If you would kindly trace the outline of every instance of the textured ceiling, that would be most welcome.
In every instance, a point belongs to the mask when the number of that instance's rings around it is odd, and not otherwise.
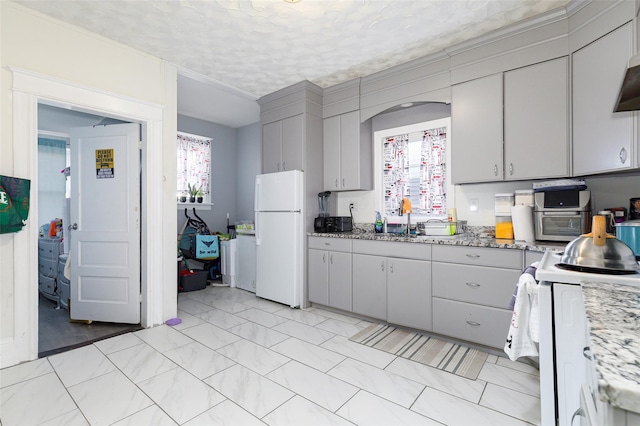
[[[236,89],[238,94],[255,98],[306,79],[325,87],[360,76],[364,76],[442,49],[456,43],[566,4],[567,0],[303,0],[297,4],[278,0],[17,0],[20,4],[164,59],[181,67]]]

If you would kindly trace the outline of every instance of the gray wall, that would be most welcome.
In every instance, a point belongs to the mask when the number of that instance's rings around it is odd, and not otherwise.
[[[237,134],[236,129],[194,118],[178,115],[177,126],[178,131],[212,138],[211,191],[211,200],[213,204],[210,211],[196,208],[197,214],[206,222],[211,231],[226,233],[227,221],[227,212],[229,216],[229,223],[234,224],[237,219],[236,206],[237,182]],[[178,220],[178,230],[185,221],[184,205],[179,205]],[[193,211],[189,207],[189,212]]]
[[[237,129],[237,153],[238,157],[237,170],[237,220],[248,220],[253,221],[254,217],[254,210],[255,176],[261,173],[261,124],[258,122]]]

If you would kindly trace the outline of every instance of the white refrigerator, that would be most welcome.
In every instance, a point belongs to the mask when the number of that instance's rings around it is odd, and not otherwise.
[[[298,170],[258,175],[255,182],[255,205],[256,261],[256,296],[295,307],[301,306],[303,275],[304,214],[303,209],[303,172]]]

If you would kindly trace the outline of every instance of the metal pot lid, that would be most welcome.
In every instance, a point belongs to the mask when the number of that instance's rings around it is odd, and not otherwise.
[[[631,220],[623,222],[617,223],[616,226],[640,226],[640,219],[634,219],[636,220]]]
[[[595,215],[593,218],[592,233],[583,235],[573,240],[567,245],[561,258],[561,265],[572,267],[576,267],[593,268],[597,270],[604,270],[600,273],[634,273],[640,270],[640,267],[631,248],[623,242],[617,239],[612,235],[606,233],[606,225],[605,216]]]

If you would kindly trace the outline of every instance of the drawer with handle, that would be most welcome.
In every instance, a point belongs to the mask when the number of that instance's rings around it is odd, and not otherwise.
[[[512,315],[511,311],[438,298],[433,297],[433,331],[440,334],[496,348],[503,348],[508,331]]]
[[[442,298],[507,309],[516,284],[519,280],[520,270],[464,265],[447,263],[433,262],[432,267],[433,296]]]
[[[434,261],[461,264],[507,268],[522,270],[522,250],[493,248],[439,245],[432,246],[432,260]]]

